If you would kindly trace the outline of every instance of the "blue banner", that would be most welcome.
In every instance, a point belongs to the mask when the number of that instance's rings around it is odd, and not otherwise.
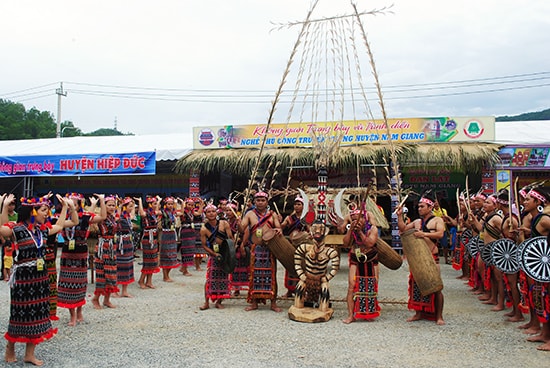
[[[46,176],[83,176],[106,175],[129,175],[133,174],[146,175],[154,175],[156,172],[156,152],[139,152],[137,153],[112,154],[69,155],[41,156],[14,156],[0,157],[0,177]]]

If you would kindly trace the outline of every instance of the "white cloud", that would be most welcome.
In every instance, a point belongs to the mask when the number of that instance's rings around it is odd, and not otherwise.
[[[210,1],[165,0],[158,2],[135,0],[101,1],[22,0],[0,2],[0,44],[4,57],[0,59],[2,78],[0,98],[12,99],[8,93],[64,80],[69,96],[62,98],[62,119],[72,121],[84,131],[113,126],[116,115],[119,130],[143,134],[175,130],[194,124],[246,124],[266,121],[271,99],[278,86],[300,27],[275,30],[273,23],[304,20],[310,3],[306,0]],[[524,3],[508,0],[446,2],[425,0],[357,1],[359,11],[393,5],[391,14],[362,17],[374,54],[390,117],[408,117],[438,115],[507,115],[547,108],[549,87],[514,89],[501,92],[392,100],[391,86],[455,81],[544,72],[550,64],[548,32],[550,28],[550,2],[538,1]],[[182,101],[188,93],[178,92],[178,101],[171,101],[175,92],[152,91],[141,99],[92,96],[79,94],[78,90],[105,95],[105,87],[80,85],[68,82],[170,89],[264,91],[264,103],[244,104],[194,102]],[[44,98],[25,100],[36,95],[19,97],[26,106],[57,112],[56,84],[44,89]],[[352,13],[350,2],[345,0],[321,0],[314,18]],[[550,75],[540,75],[537,80],[516,85],[548,84]],[[288,105],[280,104],[277,117],[283,119]],[[404,92],[398,96],[410,97],[428,92]],[[362,64],[364,78],[371,75],[368,64]],[[285,88],[292,90],[295,81],[289,80]],[[476,91],[482,87],[467,87],[463,91]],[[206,93],[202,100],[215,100]]]

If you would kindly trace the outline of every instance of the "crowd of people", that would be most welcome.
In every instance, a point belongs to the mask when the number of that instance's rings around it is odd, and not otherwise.
[[[44,363],[35,356],[35,346],[57,334],[50,321],[57,319],[57,307],[68,309],[70,317],[68,325],[75,326],[84,320],[83,307],[86,302],[89,268],[94,269],[95,289],[91,301],[94,309],[117,308],[112,298],[132,298],[127,286],[135,282],[134,261],[139,248],[142,259],[138,287],[145,290],[155,289],[152,276],[162,271],[162,282],[173,282],[170,272],[177,268],[184,276],[192,276],[191,269],[200,270],[203,259],[208,258],[204,291],[205,301],[200,310],[209,309],[211,301],[217,309],[224,309],[222,301],[247,291],[245,311],[254,311],[269,300],[271,310],[278,312],[277,258],[268,244],[272,238],[284,235],[294,244],[296,271],[285,269],[286,297],[295,297],[295,306],[301,308],[306,304],[326,310],[329,299],[328,282],[338,270],[340,256],[323,243],[329,228],[322,223],[307,222],[303,213],[305,199],[299,196],[294,199],[292,213],[285,217],[269,208],[269,194],[258,190],[245,205],[222,199],[218,204],[206,203],[203,199],[150,196],[140,198],[94,195],[87,199],[76,192],[57,197],[57,206],[52,205],[54,197],[50,194],[37,198],[23,198],[18,202],[11,193],[0,196],[1,216],[0,231],[3,253],[3,277],[8,280],[11,290],[11,305],[5,361],[16,362],[15,343],[26,343],[24,361],[38,366]],[[476,235],[485,245],[504,237],[518,244],[530,237],[550,236],[550,216],[544,212],[550,200],[550,194],[540,186],[520,190],[521,211],[510,211],[508,192],[502,192],[487,196],[479,193],[469,198],[460,197],[457,217],[449,217],[431,193],[425,193],[417,202],[418,217],[411,221],[405,207],[396,208],[400,233],[412,230],[438,264],[440,254],[451,261],[483,303],[492,305],[491,311],[512,310],[505,315],[510,322],[520,322],[528,312],[530,320],[521,326],[529,341],[542,342],[539,350],[550,350],[549,311],[549,284],[530,279],[523,271],[508,274],[485,262],[479,254],[471,256],[466,245]],[[349,249],[348,258],[349,265],[346,324],[362,319],[376,319],[380,314],[378,295],[379,231],[373,215],[362,202],[357,202],[337,228],[343,236],[343,248]],[[440,325],[446,324],[443,318],[444,299],[441,290],[422,296],[411,274],[408,307],[416,313],[407,320],[431,319]],[[456,246],[448,253],[443,239]],[[58,271],[56,261],[57,247],[61,249]]]
[[[445,222],[456,229],[456,247],[452,256],[453,268],[462,272],[457,278],[465,280],[471,291],[484,304],[491,306],[490,311],[495,312],[506,311],[504,317],[508,322],[521,323],[528,316],[528,322],[520,324],[518,328],[528,335],[527,340],[533,342],[541,342],[537,349],[550,352],[550,331],[549,327],[550,307],[550,283],[538,281],[534,276],[526,273],[518,256],[526,241],[539,237],[547,244],[550,239],[550,217],[549,212],[550,194],[547,188],[540,186],[525,187],[518,191],[517,204],[510,202],[510,195],[507,188],[490,195],[479,192],[469,197],[460,195],[458,214],[455,218],[446,217]],[[495,263],[492,248],[498,242],[509,241],[511,252],[504,255],[514,254],[515,259],[505,261],[509,263],[513,260],[516,266],[504,270]],[[541,262],[545,262],[544,257],[544,249],[539,249],[542,255]]]

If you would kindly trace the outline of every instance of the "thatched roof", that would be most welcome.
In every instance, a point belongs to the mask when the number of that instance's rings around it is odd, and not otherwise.
[[[486,143],[466,144],[462,143],[452,144],[425,144],[413,145],[395,144],[396,155],[400,165],[431,166],[443,166],[465,172],[480,172],[483,166],[487,163],[491,165],[498,162],[498,151],[500,146],[496,144]],[[199,169],[204,173],[223,171],[240,175],[252,172],[259,155],[259,149],[239,149],[222,149],[194,150],[189,154],[178,161],[175,168],[176,172],[185,173],[192,169]],[[330,159],[330,167],[345,170],[355,170],[358,158],[360,164],[380,163],[390,160],[391,152],[389,145],[368,144],[370,145],[342,146]],[[300,166],[315,166],[315,156],[312,148],[264,148],[261,160],[266,164],[273,160],[280,162],[281,167]]]

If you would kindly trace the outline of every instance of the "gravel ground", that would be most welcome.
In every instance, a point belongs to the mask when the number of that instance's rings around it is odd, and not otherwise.
[[[205,271],[195,271],[192,277],[185,277],[176,270],[171,271],[175,283],[163,283],[159,274],[154,276],[155,290],[142,290],[134,283],[128,288],[135,298],[114,299],[117,309],[94,310],[89,302],[95,285],[88,286],[88,302],[84,308],[85,322],[75,327],[68,327],[69,311],[62,309],[58,311],[59,321],[52,322],[60,331],[54,338],[37,346],[37,355],[50,367],[244,367],[435,367],[534,367],[548,365],[550,353],[537,351],[535,343],[527,342],[516,324],[504,321],[503,312],[492,312],[469,292],[463,282],[456,279],[458,273],[449,265],[442,265],[445,301],[444,316],[447,324],[440,327],[429,321],[405,322],[412,313],[406,309],[408,264],[395,271],[380,266],[379,298],[383,314],[373,322],[359,321],[346,326],[341,321],[346,315],[345,297],[347,285],[347,256],[343,255],[341,270],[330,284],[334,313],[332,320],[325,323],[310,324],[291,321],[286,314],[293,300],[281,299],[279,303],[285,311],[276,314],[263,305],[257,311],[245,312],[246,302],[244,297],[226,300],[224,310],[211,309],[204,311],[197,309],[204,301],[203,291]],[[3,282],[0,286],[0,330],[6,331],[9,318],[9,286]],[[22,362],[24,346],[16,343],[18,362],[9,367],[28,366]],[[280,295],[284,294],[282,265],[278,271]]]

